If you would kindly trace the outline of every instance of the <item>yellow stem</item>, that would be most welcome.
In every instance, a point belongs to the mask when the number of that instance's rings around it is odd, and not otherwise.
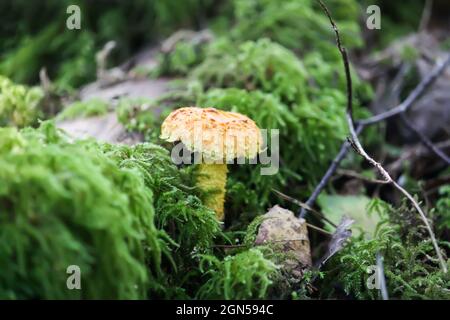
[[[205,205],[215,211],[216,215],[219,220],[223,221],[224,215],[224,205],[226,189],[225,188],[226,184],[227,172],[227,164],[199,164],[199,175],[197,181],[197,185],[203,190],[207,192],[212,192],[204,200]]]

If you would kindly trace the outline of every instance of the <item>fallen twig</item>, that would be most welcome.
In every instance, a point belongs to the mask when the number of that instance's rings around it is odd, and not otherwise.
[[[423,10],[422,15],[419,26],[419,32],[423,32],[427,27],[429,23],[432,11],[433,4],[433,0],[426,0],[424,5],[424,9]]]
[[[346,116],[350,134],[348,141],[357,153],[359,154],[367,161],[378,170],[379,174],[384,178],[386,182],[391,184],[408,198],[418,212],[425,225],[428,230],[431,240],[444,273],[447,272],[446,262],[443,258],[435,237],[427,218],[415,199],[407,191],[391,178],[388,172],[384,169],[382,165],[369,156],[360,143],[354,124],[353,116],[352,93],[352,83],[349,62],[346,50],[342,45],[338,29],[329,11],[322,1],[318,0],[320,5],[327,16],[335,32],[337,45],[342,57],[346,77],[347,89],[347,101]],[[376,122],[381,121],[399,113],[406,111],[423,91],[432,83],[443,70],[446,65],[450,62],[450,54],[445,62],[431,73],[435,75],[429,81],[424,84],[421,83],[405,101],[397,107],[377,116],[371,118]],[[372,123],[370,122],[360,122],[362,125]]]
[[[338,226],[330,220],[322,213],[316,210],[305,203],[302,202],[283,193],[277,190],[273,189],[272,189],[276,194],[282,198],[295,204],[306,210],[310,211],[316,215],[319,219],[322,219],[327,222],[331,225],[336,228]]]
[[[339,166],[341,161],[344,159],[348,152],[350,147],[350,142],[349,144],[346,140],[341,146],[340,150],[335,158],[329,167],[319,183],[314,190],[311,195],[305,203],[307,206],[312,207],[317,199],[322,190],[323,190]],[[302,207],[299,212],[299,216],[302,218],[306,217],[307,210]],[[364,126],[359,125],[356,130],[358,134],[361,132]]]
[[[366,119],[357,121],[356,132],[358,135],[368,125],[372,125],[385,120],[408,110],[413,104],[434,82],[443,72],[446,67],[450,64],[450,54],[445,61],[441,63],[438,63],[431,73],[427,77],[421,81],[418,85],[402,103],[386,112],[380,114]],[[339,166],[341,161],[344,159],[348,152],[350,144],[346,141],[341,146],[340,150],[332,162],[319,183],[313,191],[309,199],[305,202],[308,206],[312,206],[321,192],[325,187]],[[299,212],[300,217],[303,218],[306,216],[307,212],[303,207]]]
[[[333,235],[332,233],[325,230],[321,228],[308,223],[306,223],[307,227],[319,232],[323,234],[328,236],[332,236]]]
[[[431,73],[417,85],[417,86],[402,103],[388,111],[366,119],[357,121],[356,132],[358,136],[367,125],[372,125],[385,120],[400,113],[407,111],[413,104],[434,82],[442,73],[449,64],[450,62],[450,54],[445,61],[437,64]],[[350,144],[344,140],[338,153],[331,163],[327,170],[307,201],[305,202],[308,206],[312,206],[316,202],[317,198],[326,186],[338,167],[349,151]],[[300,218],[304,218],[308,212],[303,207],[299,211]]]
[[[380,289],[383,300],[389,300],[388,293],[386,285],[386,282],[384,270],[384,259],[380,252],[378,252],[376,257],[378,272],[379,281]]]
[[[413,161],[417,158],[428,155],[429,149],[422,144],[418,144],[420,145],[414,146],[407,150],[397,159],[391,163],[386,166],[388,168],[389,172],[393,172],[399,170],[404,163],[409,159],[413,159],[409,161]],[[446,140],[444,141],[435,143],[434,145],[441,150],[445,150],[450,148],[450,140]]]
[[[387,182],[385,180],[373,179],[372,179],[356,172],[349,170],[341,169],[337,169],[337,173],[343,175],[350,177],[351,177],[362,180],[369,183],[382,184]]]
[[[450,165],[450,157],[449,157],[441,150],[436,146],[421,132],[414,126],[404,113],[402,113],[401,116],[402,121],[407,128],[411,131],[417,135],[417,136],[426,147],[432,152],[449,165]]]
[[[450,63],[450,53],[445,60],[437,63],[435,67],[427,77],[420,82],[417,86],[402,103],[395,107],[387,111],[366,119],[360,120],[356,123],[364,125],[369,125],[380,122],[404,112],[408,110],[419,97],[428,89],[443,72]]]
[[[328,245],[327,251],[324,256],[321,257],[316,263],[316,268],[319,269],[334,255],[343,248],[345,244],[352,234],[351,226],[354,222],[354,220],[344,215],[341,220],[334,233]]]

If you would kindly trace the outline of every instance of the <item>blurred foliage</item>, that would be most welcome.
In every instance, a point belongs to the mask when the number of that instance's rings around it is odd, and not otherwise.
[[[306,71],[302,63],[292,52],[281,46],[266,39],[263,39],[256,42],[247,42],[239,46],[236,52],[232,43],[228,43],[226,49],[222,48],[222,44],[212,48],[204,62],[197,67],[192,73],[191,77],[201,82],[206,88],[213,87],[231,87],[244,88],[250,90],[258,88],[265,92],[269,92],[278,97],[284,102],[289,103],[301,100],[305,93],[303,88],[306,86]]]
[[[174,48],[170,52],[158,55],[158,65],[156,69],[151,71],[150,73],[153,77],[157,77],[161,75],[174,76],[186,75],[192,68],[200,63],[204,60],[205,56],[206,44],[196,44],[186,40],[175,43]]]
[[[159,124],[163,121],[155,115],[155,110],[158,106],[157,102],[146,98],[121,98],[116,108],[117,119],[125,126],[127,130],[143,133],[146,141],[157,141],[160,133]]]
[[[335,54],[334,35],[331,31],[328,19],[314,0],[282,0],[278,1],[264,0],[234,0],[234,15],[236,23],[231,32],[232,38],[240,40],[256,40],[262,37],[267,37],[300,54],[312,51],[319,51],[327,57],[339,57]],[[362,41],[359,33],[358,14],[358,4],[352,0],[344,1],[326,1],[336,19],[347,47],[362,46]]]
[[[77,87],[95,78],[95,53],[101,49],[106,42],[113,40],[118,44],[112,55],[112,62],[116,64],[128,58],[140,48],[150,42],[155,42],[179,27],[197,27],[212,9],[215,1],[209,0],[166,0],[162,1],[154,0],[123,1],[55,0],[43,1],[9,0],[0,2],[0,11],[2,15],[2,24],[0,28],[0,73],[22,83],[36,83],[40,69],[45,66],[51,78],[62,88]],[[70,30],[66,28],[66,19],[70,16],[66,12],[68,5],[79,5],[81,10],[81,30]]]
[[[378,50],[387,46],[395,40],[412,33],[416,32],[419,28],[422,15],[425,3],[425,0],[420,0],[409,2],[407,3],[408,9],[404,10],[405,3],[397,1],[381,0],[361,0],[363,8],[367,8],[370,5],[375,5],[379,6],[382,17],[381,26],[383,32],[379,32],[379,30],[372,31],[376,37],[376,41],[372,40]]]
[[[299,103],[304,102],[306,98],[319,96],[322,88],[335,88],[342,91],[345,87],[345,77],[343,73],[336,70],[336,65],[340,65],[341,61],[326,60],[318,51],[309,52],[303,59],[299,59],[294,53],[278,44],[267,39],[261,39],[257,41],[249,41],[237,46],[227,38],[221,38],[209,45],[204,61],[189,74],[191,80],[200,81],[205,88],[216,87],[235,87],[250,90],[258,89],[277,96],[286,104]],[[373,95],[369,85],[361,81],[353,71],[355,96],[362,101],[367,101]],[[333,47],[330,51],[338,54],[337,48]]]
[[[36,124],[38,118],[42,115],[42,111],[40,108],[40,104],[44,96],[43,91],[37,87],[29,88],[25,86],[16,84],[9,79],[0,75],[0,126],[10,126],[23,127]]]
[[[357,236],[363,234],[367,237],[372,237],[380,220],[380,216],[385,216],[386,214],[381,210],[377,214],[373,214],[370,209],[371,199],[364,195],[330,195],[323,192],[318,198],[317,204],[321,207],[323,213],[333,222],[338,225],[343,215],[347,216],[355,221],[351,229],[353,235]]]
[[[94,98],[87,101],[77,101],[69,105],[58,114],[56,118],[58,121],[65,120],[95,116],[107,114],[109,107],[108,103],[100,99]]]

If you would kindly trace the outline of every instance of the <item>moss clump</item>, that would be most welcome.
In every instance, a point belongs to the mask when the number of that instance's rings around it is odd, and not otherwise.
[[[444,234],[446,233],[450,233],[450,186],[445,186],[440,188],[439,192],[440,196],[436,204],[436,210],[434,214],[436,220],[436,225],[439,232]]]
[[[201,193],[194,188],[195,172],[190,168],[179,171],[171,161],[168,151],[161,147],[147,143],[134,146],[102,144],[87,140],[69,143],[61,132],[57,131],[52,123],[45,122],[39,129],[29,129],[19,132],[14,128],[0,129],[0,163],[2,184],[0,188],[0,231],[1,237],[0,264],[5,266],[0,277],[0,298],[42,298],[46,299],[83,298],[139,299],[146,298],[184,298],[194,296],[202,283],[196,254],[210,254],[216,238],[221,237],[221,229],[213,211],[204,206],[196,195]],[[66,286],[66,268],[70,265],[78,265],[82,273],[82,290],[68,290]],[[193,283],[186,283],[187,275],[196,279]]]
[[[161,120],[159,116],[157,116],[158,104],[157,102],[146,98],[123,98],[119,100],[116,110],[118,121],[124,125],[127,130],[139,132],[145,136],[145,141],[157,141],[159,136]]]
[[[177,43],[171,51],[167,53],[158,55],[158,67],[154,70],[150,72],[152,76],[163,76],[186,75],[192,68],[205,59],[205,51],[206,49],[204,44],[196,44],[186,40],[184,40]]]
[[[298,52],[319,51],[326,55],[334,55],[333,36],[330,32],[329,22],[314,0],[283,0],[279,1],[263,0],[234,0],[234,15],[236,22],[232,32],[232,38],[239,40],[256,40],[262,37],[267,37],[290,49],[293,49]],[[347,46],[352,47],[362,45],[358,23],[358,6],[355,0],[331,1],[332,12],[336,14],[340,28]]]
[[[322,287],[323,292],[327,292],[325,297],[335,296],[343,293],[358,299],[377,299],[381,298],[379,289],[369,289],[367,285],[368,277],[374,272],[366,269],[371,266],[376,266],[376,256],[379,251],[384,256],[384,270],[387,288],[390,298],[399,299],[450,299],[450,294],[448,290],[450,283],[450,278],[448,274],[443,273],[439,266],[439,262],[432,258],[435,254],[432,244],[429,240],[420,223],[412,223],[407,219],[408,215],[416,217],[416,211],[404,205],[399,209],[395,209],[384,203],[384,210],[388,210],[390,217],[379,224],[373,239],[365,239],[363,235],[352,240],[331,262],[327,269]],[[447,242],[440,245],[449,245]],[[398,219],[400,214],[403,219]]]
[[[144,143],[133,147],[105,145],[104,150],[108,156],[118,162],[121,166],[137,168],[141,171],[146,186],[152,190],[155,212],[155,222],[159,229],[165,229],[183,252],[190,252],[194,249],[203,251],[211,248],[215,237],[220,233],[220,226],[213,211],[202,205],[197,195],[201,192],[192,186],[195,184],[196,174],[189,169],[180,170],[173,164],[168,151],[160,146]]]
[[[13,83],[10,79],[0,75],[0,126],[10,126],[23,127],[36,124],[37,120],[42,114],[42,113],[39,107],[44,95],[43,91],[37,87],[30,88],[25,86]]]
[[[205,276],[209,278],[199,290],[197,297],[201,299],[237,299],[266,298],[274,279],[278,274],[278,268],[274,263],[264,257],[264,254],[255,247],[232,256],[226,256],[222,261],[213,256],[203,256],[200,266],[201,270],[205,272]]]
[[[160,262],[162,251],[166,250],[163,233],[155,228],[152,192],[144,183],[141,170],[117,163],[94,142],[67,143],[51,124],[46,123],[38,130],[30,129],[19,132],[14,129],[0,129],[0,173],[2,183],[0,187],[0,263],[2,267],[0,278],[0,296],[4,298],[38,298],[53,299],[76,298],[120,298],[133,299],[146,297],[148,293],[162,289]],[[66,268],[71,265],[80,266],[82,290],[68,290],[66,286]]]
[[[210,45],[204,61],[189,73],[189,81],[198,81],[204,89],[215,88],[236,88],[250,90],[258,90],[275,95],[284,103],[289,106],[311,102],[327,94],[327,90],[334,89],[339,90],[342,95],[345,91],[345,78],[343,73],[339,71],[341,67],[341,62],[337,48],[330,48],[331,52],[336,53],[337,57],[333,58],[327,58],[318,51],[310,52],[299,58],[290,50],[268,39],[262,39],[255,41],[248,41],[236,47],[235,43],[225,39],[219,39]],[[372,91],[369,85],[362,82],[356,73],[352,72],[356,100],[356,104],[366,101],[372,96]]]
[[[63,120],[68,120],[78,118],[83,118],[95,116],[103,115],[107,113],[109,108],[109,104],[105,101],[100,99],[95,98],[87,101],[77,101],[66,107],[63,111],[59,113],[56,119],[60,121]]]
[[[259,89],[265,92],[270,92],[284,101],[289,102],[299,101],[304,92],[306,73],[304,67],[294,54],[285,48],[267,39],[263,39],[255,42],[249,41],[239,46],[237,50],[225,51],[220,47],[214,49],[218,51],[210,52],[203,63],[193,70],[191,75],[193,79],[199,80],[206,88],[215,87],[222,87],[226,88],[231,87],[244,88],[250,90]]]

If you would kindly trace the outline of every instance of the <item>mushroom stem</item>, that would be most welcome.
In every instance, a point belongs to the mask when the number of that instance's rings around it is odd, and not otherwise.
[[[217,218],[221,221],[223,221],[224,215],[224,205],[226,189],[225,190],[227,175],[227,164],[199,164],[199,175],[197,179],[197,186],[203,190],[207,192],[211,192],[204,201],[205,205],[211,209],[215,211]]]

